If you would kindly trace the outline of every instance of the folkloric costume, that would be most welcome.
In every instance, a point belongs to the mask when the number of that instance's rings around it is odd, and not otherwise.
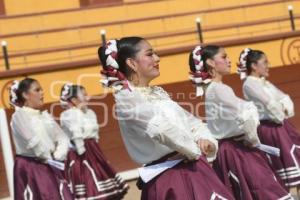
[[[16,106],[16,110],[12,116],[11,125],[16,152],[16,157],[14,167],[14,199],[20,199],[29,200],[33,199],[37,200],[42,199],[73,199],[66,182],[61,171],[52,165],[49,164],[54,163],[58,164],[59,166],[63,166],[63,164],[52,160],[64,161],[68,151],[69,143],[68,138],[52,117],[47,111],[41,111],[24,106],[20,108]],[[15,105],[16,97],[15,92],[11,90],[11,103]],[[18,88],[18,82],[15,81],[12,87],[13,90]]]
[[[127,192],[128,186],[110,165],[98,145],[99,133],[99,127],[96,114],[93,110],[87,109],[84,113],[80,108],[72,107],[61,113],[60,119],[62,128],[67,134],[74,145],[74,149],[69,152],[66,163],[65,175],[69,183],[69,185],[73,194],[76,199],[86,198],[99,199],[122,199]],[[70,87],[73,86],[69,84],[64,86],[61,99],[65,105],[66,96],[69,95]]]
[[[101,72],[106,80],[102,81],[107,87],[112,85],[119,90],[115,93],[116,111],[122,136],[128,152],[132,159],[141,164],[145,164],[149,167],[156,165],[157,169],[161,168],[163,164],[169,168],[147,182],[140,180],[138,185],[142,190],[142,195],[141,199],[145,200],[182,199],[188,200],[217,199],[234,199],[218,178],[208,163],[205,156],[201,152],[197,142],[200,139],[206,139],[217,145],[216,141],[212,138],[210,133],[205,124],[187,112],[175,102],[171,100],[167,93],[160,87],[133,87],[127,80],[111,81],[119,73],[118,66],[111,67],[114,73],[110,73],[106,70]],[[168,164],[168,159],[173,156],[180,154],[191,161],[185,162],[179,160],[175,160],[175,164]],[[108,44],[115,44],[116,42],[109,41]],[[212,159],[216,155],[209,155]]]
[[[300,170],[299,166],[300,162],[300,135],[295,128],[287,119],[294,116],[294,105],[288,94],[284,93],[271,83],[263,78],[254,77],[250,75],[245,77],[246,79],[243,85],[243,92],[246,100],[253,101],[256,106],[257,106],[259,114],[260,124],[258,128],[258,135],[262,143],[276,147],[280,149],[280,157],[270,156],[270,161],[279,176],[283,181],[286,187],[300,186]],[[246,68],[243,64],[239,67]]]
[[[201,47],[197,46],[193,52],[193,57],[195,65],[199,64],[197,71],[197,78],[203,83],[199,87],[209,84],[205,92],[205,108],[208,127],[215,139],[219,140],[219,150],[213,166],[221,179],[228,188],[232,190],[236,199],[243,200],[262,199],[260,200],[271,199],[277,199],[282,198],[287,199],[291,199],[290,195],[282,187],[274,178],[274,174],[268,163],[264,154],[256,148],[249,148],[245,146],[242,141],[250,143],[259,143],[256,129],[259,123],[257,110],[254,104],[243,100],[237,97],[231,88],[221,82],[213,82],[211,76],[204,68],[202,56],[203,52]],[[197,85],[198,82],[192,79]]]

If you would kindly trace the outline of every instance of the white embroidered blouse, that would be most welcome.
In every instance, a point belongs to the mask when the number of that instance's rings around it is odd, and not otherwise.
[[[53,159],[63,161],[66,157],[68,151],[69,145],[69,139],[52,117],[46,110],[42,112],[38,110],[23,106],[15,111],[12,116],[11,125],[13,136],[14,141],[16,149],[16,154],[31,157],[35,157],[43,159]]]
[[[78,108],[74,107],[61,112],[60,121],[62,129],[66,132],[70,139],[74,142],[76,149],[79,154],[81,154],[85,152],[84,143],[84,139],[87,139],[94,138],[97,142],[99,138],[99,127],[96,114],[93,110],[89,109],[88,108],[86,112],[84,112]]]
[[[130,90],[126,89],[115,93],[116,108],[116,112],[123,140],[131,158],[137,162],[142,164],[146,164],[156,160],[172,152],[176,151],[184,155],[189,159],[197,159],[201,154],[199,147],[196,143],[200,138],[209,140],[214,143],[217,149],[217,142],[212,136],[205,123],[186,111],[175,102],[171,100],[168,94],[161,87],[147,87],[143,88],[135,87],[131,87]]]
[[[220,82],[211,82],[209,86],[207,87],[205,95],[205,108],[208,127],[216,139],[223,139],[242,135],[246,135],[244,139],[253,144],[260,143],[257,135],[257,127],[259,123],[258,114],[257,110],[255,106],[252,102],[248,102],[241,99],[236,96],[232,89],[227,85]]]
[[[288,95],[284,93],[276,87],[271,83],[263,78],[260,78],[252,76],[248,76],[243,85],[243,92],[246,99],[254,102],[258,109],[260,120],[269,120],[273,121],[277,123],[282,123],[284,119],[290,118],[290,117],[294,116],[294,105],[292,101]]]

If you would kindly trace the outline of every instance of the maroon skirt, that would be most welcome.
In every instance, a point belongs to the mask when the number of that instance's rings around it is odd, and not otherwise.
[[[141,199],[144,200],[229,200],[234,199],[230,192],[219,179],[207,161],[205,157],[201,157],[198,161],[188,162],[186,163],[182,162],[176,165],[172,168],[167,170],[154,179],[147,183],[138,184],[142,190],[142,194]],[[142,183],[141,179],[139,179],[138,183]]]
[[[33,158],[21,156],[16,156],[14,167],[14,196],[15,200],[28,200],[26,199],[35,200],[69,200],[73,199],[73,198],[70,192],[66,181],[63,177],[63,173],[56,169]]]
[[[65,176],[69,184],[70,189],[73,194],[74,198],[88,198],[101,200],[116,199],[122,199],[127,192],[129,187],[122,178],[118,175],[116,173],[109,163],[105,158],[97,143],[93,138],[84,140],[86,151],[84,154],[79,156],[73,149],[68,154],[68,155],[65,167]]]
[[[300,186],[300,135],[296,130],[294,126],[290,124],[286,119],[283,124],[277,124],[271,121],[262,120],[258,129],[258,134],[260,139],[262,143],[276,147],[280,149],[280,157],[273,156],[269,156],[271,165],[273,166],[279,176],[287,187]]]
[[[256,149],[251,149],[246,147],[241,143],[235,141],[231,139],[225,139],[219,141],[219,148],[217,158],[213,164],[215,170],[221,179],[228,188],[231,189],[234,195],[237,200],[254,200],[252,199],[260,200],[287,199],[291,199],[291,196],[281,184],[277,179],[271,167],[268,162],[266,155],[262,152]]]

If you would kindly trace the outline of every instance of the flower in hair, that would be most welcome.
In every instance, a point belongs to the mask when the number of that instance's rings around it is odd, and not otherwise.
[[[240,74],[240,78],[243,80],[245,77],[246,79],[247,73],[247,66],[246,68],[247,56],[250,54],[248,53],[252,50],[249,48],[245,48],[242,52],[239,59],[239,63],[237,64],[238,70],[237,68],[237,73]]]
[[[20,82],[18,80],[14,80],[12,83],[11,87],[10,88],[10,101],[12,105],[16,106],[17,104],[17,98],[18,100],[17,95],[16,93],[19,87]]]
[[[109,66],[115,69],[119,69],[119,66],[117,62],[117,57],[118,53],[117,42],[116,40],[109,40],[106,44],[105,55],[107,55],[106,64],[106,66]]]
[[[194,49],[193,54],[193,59],[195,66],[196,71],[201,71],[203,67],[202,53],[202,49],[201,46],[198,46]]]
[[[117,41],[115,40],[110,40],[106,42],[105,51],[105,55],[107,56],[106,61],[106,65],[105,69],[101,70],[102,80],[99,81],[105,86],[108,87],[112,87],[117,90],[124,88],[128,88],[126,78],[124,74],[119,70],[119,66],[117,60],[118,56],[118,52]]]
[[[204,94],[203,85],[204,84],[209,84],[207,83],[211,82],[211,75],[207,72],[204,69],[204,64],[202,56],[203,52],[203,50],[201,46],[196,46],[192,53],[194,65],[195,65],[195,72],[190,72],[190,77],[189,77],[196,86],[196,96],[201,96]]]
[[[72,88],[73,84],[71,83],[66,83],[63,87],[60,99],[60,103],[63,105],[68,105],[68,99],[70,95],[71,86]]]

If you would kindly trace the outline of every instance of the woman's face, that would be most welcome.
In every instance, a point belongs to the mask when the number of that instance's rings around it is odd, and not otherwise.
[[[77,96],[78,100],[82,103],[89,103],[87,102],[91,99],[90,98],[87,93],[85,89],[83,88],[81,89],[80,89]]]
[[[90,100],[90,95],[89,97],[85,89],[83,88],[82,88],[80,89],[79,90],[77,94],[77,98],[72,98],[71,102],[77,107],[85,109],[87,108],[89,100]]]
[[[158,56],[155,52],[152,47],[146,40],[142,40],[142,41],[138,43],[137,47],[139,50],[134,59],[133,58],[136,67],[134,71],[135,71],[138,76],[139,80],[139,81],[148,83],[152,80],[160,75],[159,68],[159,64],[160,60]]]
[[[213,57],[212,62],[213,67],[217,73],[221,75],[225,75],[230,74],[231,62],[228,56],[223,48],[220,48],[218,53]]]
[[[43,104],[43,97],[44,93],[43,90],[40,85],[37,81],[33,81],[28,91],[22,94],[25,100],[25,101],[24,105],[35,109],[39,109],[42,108]]]
[[[257,62],[252,64],[252,70],[257,76],[262,77],[268,77],[269,75],[269,62],[266,56],[267,55],[262,55],[260,59]]]

